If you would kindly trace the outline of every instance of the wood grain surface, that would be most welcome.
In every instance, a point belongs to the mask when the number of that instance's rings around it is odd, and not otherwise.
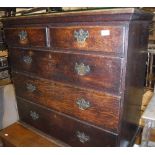
[[[6,41],[9,46],[13,46],[28,47],[32,46],[39,47],[45,47],[46,45],[46,33],[45,28],[28,27],[23,27],[21,28],[13,28],[5,29],[5,33]],[[27,34],[27,36],[25,40],[21,41],[19,35],[19,34],[21,31],[25,31]]]
[[[13,70],[16,70],[22,72],[30,73],[36,76],[37,76],[51,80],[62,82],[74,85],[101,91],[105,91],[114,94],[119,94],[120,92],[121,74],[121,64],[123,59],[110,57],[91,55],[77,54],[57,52],[49,52],[30,50],[18,49],[12,48],[14,49],[10,49],[11,53],[11,61]],[[79,75],[75,69],[76,64],[80,66],[81,63],[85,66],[89,66],[90,70],[89,72],[84,75]],[[23,59],[28,56],[31,60],[31,63],[25,63]]]
[[[111,26],[78,26],[72,27],[74,26],[62,27],[54,27],[50,28],[50,31],[51,45],[53,48],[64,49],[71,49],[87,51],[97,51],[111,53],[123,53],[123,49],[122,45],[123,41],[123,27],[119,26],[113,26],[109,25]],[[75,31],[76,33],[80,33],[80,30],[82,30],[83,34],[80,34],[79,35],[79,38],[87,32],[88,36],[83,42],[78,42],[76,37],[75,36]]]
[[[17,98],[18,102],[19,113],[21,121],[22,121],[29,124],[38,129],[50,135],[63,141],[72,146],[78,146],[82,147],[91,146],[116,146],[117,144],[117,135],[103,131],[87,124],[81,122],[72,118],[61,114],[36,105],[37,104],[29,103],[28,101]],[[39,118],[35,120],[31,117],[30,113],[31,111],[36,113],[39,117]]]
[[[119,118],[120,102],[120,97],[116,96],[113,96],[109,94],[101,93],[87,90],[73,87],[58,83],[51,82],[46,80],[40,80],[36,78],[31,78],[30,76],[26,76],[19,74],[15,74],[14,72],[13,77],[14,83],[15,85],[16,95],[20,97],[24,98],[28,100],[47,107],[69,115],[74,117],[91,123],[114,132],[118,131]],[[76,103],[81,99],[85,101],[85,102],[89,102],[89,107],[85,109],[78,108],[81,107]],[[37,89],[32,92],[27,89],[27,84],[31,84],[32,85]]]
[[[53,143],[55,142],[50,141],[46,138],[42,136],[41,137],[38,133],[31,130],[23,126],[23,125],[19,123],[15,123],[6,128],[1,131],[0,132],[0,136],[5,147],[57,147],[60,145]]]

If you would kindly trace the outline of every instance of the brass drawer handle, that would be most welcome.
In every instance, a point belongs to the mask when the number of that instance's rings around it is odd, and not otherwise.
[[[24,30],[23,30],[18,33],[18,34],[20,41],[28,40],[27,39],[27,35],[28,36],[26,31]]]
[[[78,138],[81,143],[85,143],[89,141],[90,139],[90,137],[83,132],[81,132],[77,131],[76,134]]]
[[[89,109],[91,105],[90,105],[89,101],[84,100],[86,99],[81,98],[79,99],[77,99],[76,104],[78,105],[79,109],[84,110],[88,109],[88,107]]]
[[[78,75],[83,76],[89,73],[90,72],[90,68],[89,65],[86,65],[82,63],[78,64],[79,63],[75,63],[75,71],[76,71]]]
[[[26,89],[30,92],[34,92],[36,90],[36,86],[30,83],[26,83]]]
[[[33,120],[35,120],[39,119],[39,114],[38,114],[34,111],[30,111],[30,115]]]
[[[32,62],[32,57],[30,56],[25,56],[24,55],[23,60],[26,64],[31,64]]]
[[[77,32],[75,29],[74,33],[74,37],[77,41],[79,43],[84,43],[85,41],[89,36],[89,32],[87,31],[82,30],[84,29],[79,29]]]

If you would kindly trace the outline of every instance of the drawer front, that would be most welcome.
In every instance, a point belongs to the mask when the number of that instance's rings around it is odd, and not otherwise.
[[[24,100],[17,98],[18,108],[19,112],[20,120],[31,125],[36,128],[48,134],[65,142],[72,146],[116,146],[117,138],[117,136],[112,134],[107,133],[94,127],[85,124],[69,117],[60,114],[53,111],[51,111],[36,105],[28,102]]]
[[[120,58],[113,58],[101,56],[87,55],[75,54],[52,52],[37,51],[21,50],[16,50],[18,49],[11,51],[11,57],[13,69],[23,72],[30,72],[38,76],[56,81],[58,81],[70,84],[79,86],[93,89],[102,91],[106,91],[112,93],[118,94],[119,93],[121,78],[121,63],[122,59]]]
[[[73,49],[91,51],[97,51],[111,53],[122,53],[123,51],[123,27],[119,26],[77,26],[75,27],[54,27],[50,28],[50,31],[51,45],[53,48],[68,49]]]
[[[117,132],[118,130],[119,118],[119,108],[120,98],[112,95],[94,92],[83,89],[76,88],[65,85],[47,81],[45,80],[39,80],[35,78],[30,78],[30,77],[14,73],[13,76],[17,96],[19,96],[26,99],[47,107],[58,111],[74,117],[84,121],[86,121],[102,128],[109,130],[113,132]]]
[[[12,72],[12,79],[15,86],[15,89],[16,95],[24,98],[30,101],[32,101],[39,104],[46,105],[45,102],[46,104],[46,93],[50,91],[51,91],[49,85],[50,83],[45,80],[38,80],[35,78],[33,78],[29,76],[24,76],[24,75]]]
[[[34,28],[28,27],[24,27],[22,28],[15,28],[5,29],[5,35],[7,43],[10,46],[27,46],[42,47],[46,46],[46,32],[45,28]]]

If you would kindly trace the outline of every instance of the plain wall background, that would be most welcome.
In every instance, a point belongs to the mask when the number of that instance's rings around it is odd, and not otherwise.
[[[0,129],[7,127],[15,122],[19,120],[18,112],[17,108],[17,104],[16,101],[14,88],[12,84],[8,84],[10,85],[2,86],[0,88]]]

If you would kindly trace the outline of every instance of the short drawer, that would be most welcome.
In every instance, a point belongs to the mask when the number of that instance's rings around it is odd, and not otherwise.
[[[39,51],[23,50],[15,49],[11,49],[11,57],[12,65],[13,69],[18,71],[25,72],[29,72],[34,74],[34,75],[42,77],[48,79],[65,83],[73,85],[97,90],[102,91],[111,92],[109,93],[119,94],[120,89],[121,77],[121,67],[122,59],[120,58],[108,57],[92,55],[74,54],[70,53]]]
[[[124,28],[121,26],[72,26],[68,27],[51,27],[50,29],[51,47],[61,49],[71,49],[87,51],[96,51],[109,53],[122,54],[123,52],[123,42]]]
[[[46,30],[45,28],[35,27],[37,28],[29,27],[23,27],[21,28],[13,28],[5,29],[5,35],[7,43],[10,46],[20,46],[18,47],[23,46],[21,47],[26,46],[42,47],[46,46]]]
[[[39,79],[14,73],[13,76],[15,87],[16,92],[17,96],[21,97],[34,102],[36,103],[66,114],[78,119],[91,123],[95,125],[113,132],[117,133],[119,124],[120,97],[102,93],[91,91],[70,86],[58,83],[50,82],[46,80],[39,80]]]
[[[20,120],[50,135],[63,141],[72,146],[116,146],[117,144],[117,135],[108,133],[104,131],[92,126],[88,124],[84,124],[84,123],[61,114],[36,105],[25,100],[20,100],[22,99],[17,98],[18,108],[19,112]]]

